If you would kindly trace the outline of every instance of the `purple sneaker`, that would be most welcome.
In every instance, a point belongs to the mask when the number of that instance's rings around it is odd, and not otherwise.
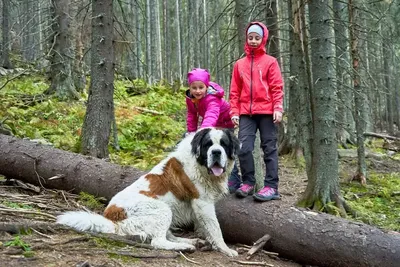
[[[254,186],[246,184],[242,184],[236,191],[236,193],[235,193],[237,197],[242,198],[246,197],[250,194],[253,194],[254,192]]]
[[[272,188],[267,186],[265,186],[257,193],[253,195],[254,199],[260,201],[266,201],[273,200],[277,200],[281,198],[277,190],[277,189]]]

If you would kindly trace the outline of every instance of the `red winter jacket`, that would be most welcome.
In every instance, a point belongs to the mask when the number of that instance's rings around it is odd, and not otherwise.
[[[240,59],[235,63],[232,75],[230,97],[230,103],[231,107],[230,116],[248,115],[257,114],[273,114],[274,110],[283,112],[283,81],[279,65],[276,58],[266,54],[265,46],[268,38],[268,30],[266,26],[259,22],[251,22],[245,30],[253,24],[257,24],[262,27],[264,32],[262,42],[257,48],[253,48],[248,45],[246,40],[245,49],[246,57]]]
[[[223,98],[224,94],[224,90],[221,86],[214,82],[210,82],[210,85],[207,91],[207,95],[198,101],[190,95],[190,90],[186,91],[187,119],[187,132],[194,132],[197,130],[198,126],[199,117],[203,117],[202,118],[201,126],[198,128],[210,127],[233,128],[234,126],[231,120],[229,115],[230,107],[229,103]]]

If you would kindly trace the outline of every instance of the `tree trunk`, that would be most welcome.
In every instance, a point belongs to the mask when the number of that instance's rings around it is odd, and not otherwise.
[[[144,77],[143,72],[142,50],[142,39],[143,23],[140,18],[141,13],[140,10],[141,10],[138,1],[133,2],[135,3],[131,3],[132,7],[133,9],[134,7],[135,24],[136,24],[135,30],[136,36],[136,57],[135,64],[138,77]]]
[[[251,198],[239,199],[232,196],[217,203],[217,215],[225,238],[228,242],[250,244],[266,234],[270,235],[271,239],[265,247],[269,250],[277,252],[280,256],[291,259],[304,264],[323,266],[398,266],[400,260],[400,235],[396,232],[385,233],[379,229],[361,223],[353,222],[326,214],[322,214],[292,207],[283,208],[280,201],[262,203],[256,205]],[[34,184],[52,188],[67,190],[77,193],[83,191],[109,199],[118,192],[133,182],[144,173],[133,168],[116,165],[99,159],[57,149],[47,146],[5,135],[0,135],[0,174]]]
[[[84,51],[84,46],[82,38],[83,38],[82,34],[83,32],[80,26],[83,19],[79,13],[84,8],[84,4],[82,3],[75,5],[71,6],[72,17],[80,18],[72,21],[73,29],[73,40],[75,43],[75,51],[73,67],[73,72],[72,70],[73,75],[74,85],[77,91],[82,93],[85,88],[86,84],[86,77],[83,69]]]
[[[160,5],[159,0],[155,0],[154,4],[155,4],[153,14],[154,12],[155,18],[154,25],[153,25],[155,29],[155,33],[154,35],[156,40],[155,45],[156,56],[155,57],[156,66],[155,70],[157,74],[157,80],[159,81],[165,78],[163,68],[164,64],[162,55],[162,51],[165,50],[165,46],[163,50],[162,43],[161,32]]]
[[[311,96],[312,132],[312,165],[308,166],[309,172],[307,188],[299,205],[319,211],[335,212],[337,210],[329,208],[329,203],[334,203],[339,208],[340,214],[344,216],[345,212],[339,186],[338,163],[335,119],[336,98],[335,93],[336,84],[335,83],[336,75],[334,63],[335,56],[332,6],[332,1],[313,1],[309,4],[310,26],[310,36],[313,40],[311,43],[313,86],[311,92]]]
[[[146,7],[146,17],[144,21],[145,25],[145,32],[144,36],[145,40],[145,53],[146,79],[149,84],[153,84],[152,76],[153,78],[152,67],[152,60],[151,55],[152,39],[153,39],[151,35],[151,24],[152,22],[150,18],[152,16],[150,15],[151,11],[150,0],[146,0],[145,9]]]
[[[386,42],[390,41],[387,38],[383,39],[382,47],[383,51],[383,61],[384,85],[386,88],[386,102],[387,124],[387,129],[389,134],[392,135],[394,134],[394,122],[393,109],[394,111],[393,105],[393,101],[394,97],[392,92],[391,79],[392,75],[391,74],[391,68],[388,66],[392,65],[390,61],[391,61],[391,52],[393,48],[392,46],[391,48],[389,43]]]
[[[268,27],[269,31],[269,36],[268,41],[267,52],[268,54],[277,58],[278,62],[282,65],[280,54],[279,36],[278,19],[277,4],[276,0],[267,0],[266,3],[266,26]]]
[[[25,59],[27,62],[31,62],[35,60],[34,41],[34,29],[35,15],[37,15],[33,12],[34,8],[34,1],[23,1],[23,11],[25,15],[24,14],[23,24],[23,28],[22,45],[24,61]]]
[[[177,47],[176,51],[177,55],[176,54],[177,62],[178,67],[175,75],[174,76],[174,80],[177,80],[182,81],[183,67],[182,52],[183,54],[182,45],[182,40],[181,35],[182,37],[181,28],[181,24],[180,5],[180,1],[176,0],[175,3],[176,24],[176,34],[177,38],[176,43]]]
[[[1,52],[1,66],[7,69],[12,69],[13,67],[10,60],[9,56],[10,52],[10,40],[9,15],[10,17],[9,8],[10,0],[3,0],[2,3],[3,3],[2,20],[3,24],[2,25],[2,48],[3,48]]]
[[[71,31],[71,22],[69,5],[70,1],[68,0],[52,0],[53,17],[55,21],[53,24],[53,30],[54,34],[51,40],[51,66],[50,77],[51,83],[50,88],[46,90],[45,94],[56,94],[61,99],[79,99],[79,96],[75,88],[73,79],[72,78],[72,74]]]
[[[113,96],[114,90],[113,81],[114,83],[114,61],[113,28],[113,0],[92,1],[92,43],[91,66],[91,81],[85,117],[82,129],[82,134],[81,151],[85,154],[100,158],[104,158],[108,156],[108,147],[114,108]]]
[[[357,141],[358,161],[358,168],[356,176],[356,179],[361,181],[361,183],[365,183],[367,174],[366,160],[365,159],[364,133],[366,129],[366,118],[365,83],[361,75],[362,71],[364,61],[361,57],[361,52],[365,44],[361,37],[361,12],[360,8],[363,3],[359,0],[351,0],[349,3],[350,35],[352,63],[353,67],[353,85],[354,89],[355,111],[358,116],[355,116]]]
[[[163,34],[163,42],[164,48],[162,52],[163,54],[163,60],[164,64],[163,65],[164,77],[163,77],[167,82],[171,84],[172,83],[171,72],[171,58],[170,56],[172,53],[170,36],[171,32],[170,30],[169,5],[168,0],[163,0],[162,8],[163,12],[163,25],[164,29]]]
[[[337,126],[337,139],[344,148],[347,148],[347,143],[352,142],[356,139],[354,135],[355,129],[355,125],[353,116],[352,114],[353,100],[351,89],[351,68],[349,48],[349,33],[347,25],[348,21],[348,11],[347,4],[338,0],[334,0],[333,3],[335,19],[334,30],[335,28],[336,54],[337,54],[336,61],[337,83],[338,108],[336,112]]]
[[[247,6],[247,1],[237,0],[235,0],[235,18],[238,36],[238,48],[239,54],[243,54],[243,48],[245,44],[246,40],[246,36],[245,34],[246,26],[250,22],[246,20]]]

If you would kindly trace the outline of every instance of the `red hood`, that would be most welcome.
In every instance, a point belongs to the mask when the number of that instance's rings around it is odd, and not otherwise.
[[[265,48],[268,38],[269,33],[268,29],[263,23],[255,21],[256,22],[251,22],[246,28],[245,34],[246,36],[245,41],[246,39],[244,50],[247,56],[251,56],[251,52],[254,51],[254,55],[266,54],[266,48]],[[257,48],[253,48],[248,45],[247,40],[247,31],[250,26],[254,24],[256,24],[263,28],[264,35],[263,33],[263,38],[261,44]]]

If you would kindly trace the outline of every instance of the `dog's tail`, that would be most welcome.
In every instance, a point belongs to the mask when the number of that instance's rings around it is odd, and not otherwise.
[[[56,223],[68,226],[80,231],[85,231],[105,233],[116,233],[116,225],[111,221],[101,215],[95,213],[83,211],[70,211],[62,214],[57,217]]]

